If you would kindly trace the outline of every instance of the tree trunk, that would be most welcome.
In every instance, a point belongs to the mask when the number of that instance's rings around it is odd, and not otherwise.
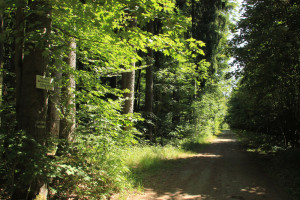
[[[16,76],[16,104],[17,122],[21,121],[21,115],[19,115],[20,111],[21,98],[21,94],[22,82],[21,83],[22,75],[23,56],[24,40],[25,19],[24,17],[23,8],[19,7],[16,12],[16,22],[14,29],[15,29],[14,50],[14,56],[13,54],[14,60],[14,64]],[[17,128],[21,129],[21,126]]]
[[[25,131],[28,138],[31,138],[41,146],[45,146],[49,136],[46,128],[48,101],[48,93],[46,89],[40,89],[36,87],[36,75],[47,76],[49,60],[49,52],[46,51],[49,47],[49,35],[51,32],[51,8],[47,1],[43,0],[36,0],[29,3],[31,14],[26,18],[28,26],[27,29],[27,35],[32,36],[25,45],[25,51],[27,52],[24,56],[23,65],[22,62],[22,45],[17,47],[17,44],[22,44],[22,36],[24,20],[22,12],[18,8],[17,15],[17,26],[20,22],[21,28],[17,34],[20,34],[20,38],[16,38],[16,45],[15,64],[17,72],[17,102],[18,106],[17,113],[17,122],[19,130]],[[33,175],[32,180],[30,184],[29,191],[25,190],[26,194],[26,199],[32,199],[36,198],[43,199],[47,199],[47,185],[43,177]],[[14,199],[25,199],[24,192],[20,187],[15,190],[13,196]],[[28,156],[45,153],[34,144],[28,153]],[[24,163],[24,167],[29,164]],[[44,167],[40,166],[42,171]]]
[[[178,86],[176,86],[173,91],[173,95],[172,112],[172,120],[173,128],[176,128],[177,126],[180,122],[180,113],[177,112],[181,109],[178,109],[180,99],[180,95],[178,91]]]
[[[153,87],[153,96],[154,100],[152,101],[156,102],[154,105],[153,109],[153,113],[157,116],[159,117],[160,115],[163,111],[163,95],[161,89],[157,87]],[[160,52],[154,52],[155,64],[155,69],[152,70],[159,70],[161,67],[161,61],[160,56],[161,56]],[[159,129],[161,125],[160,126],[159,120],[155,120],[155,124],[154,129],[153,131],[155,136],[158,137],[160,133]]]
[[[3,87],[3,73],[4,57],[4,40],[0,40],[0,106],[2,105],[2,101]],[[3,17],[1,13],[0,16],[0,38],[3,34],[4,30],[3,21]],[[0,118],[0,128],[1,126],[1,116]]]
[[[66,64],[67,64],[69,68],[66,73],[63,73],[63,80],[67,81],[64,83],[61,91],[62,95],[62,106],[63,104],[62,111],[63,117],[60,122],[60,127],[59,138],[64,139],[68,141],[72,141],[74,137],[74,134],[76,126],[76,110],[75,93],[76,87],[75,78],[73,73],[76,69],[76,40],[73,38],[71,38],[69,44],[69,53],[67,58],[66,59]]]
[[[125,102],[123,109],[123,113],[126,114],[133,113],[134,111],[134,97],[135,75],[135,71],[134,69],[130,72],[126,72],[122,73],[122,88],[123,90],[128,89],[129,91],[124,94]],[[129,28],[137,26],[137,24],[136,19],[132,16],[131,20],[130,18],[130,23]],[[135,68],[135,63],[132,63],[132,67]],[[125,127],[125,131],[127,129],[129,129],[129,127]]]
[[[126,72],[122,73],[122,88],[123,90],[128,89],[129,91],[124,94],[125,102],[123,109],[123,113],[126,114],[133,113],[134,109],[134,92],[135,74],[135,70],[134,70],[130,72]],[[135,67],[135,63],[132,63],[133,67]]]
[[[145,107],[145,111],[149,114],[153,112],[153,64],[149,64],[151,65],[146,68],[146,90]],[[153,51],[151,50],[149,50],[149,57],[152,58],[153,58]]]
[[[49,97],[48,116],[48,123],[47,128],[48,126],[48,131],[51,135],[51,136],[55,138],[59,138],[60,124],[60,117],[59,110],[61,90],[61,84],[62,74],[59,70],[62,68],[58,65],[56,65],[56,71],[52,73],[52,77],[53,77],[55,81],[55,85],[54,90]],[[55,155],[56,151],[56,144],[51,144],[49,154],[51,155]]]
[[[152,123],[153,115],[153,60],[154,56],[153,51],[152,49],[148,49],[148,65],[149,65],[146,69],[146,86],[145,105],[145,110],[148,120],[151,122],[147,124],[147,134],[151,142],[152,140],[153,142],[153,121]],[[153,22],[149,22],[148,27],[148,31],[152,33],[154,33],[154,29]]]
[[[140,106],[141,92],[141,78],[142,80],[141,73],[141,69],[138,69],[137,72],[136,84],[135,89],[135,104],[134,102],[135,109],[133,109],[137,112],[141,111],[140,110]]]

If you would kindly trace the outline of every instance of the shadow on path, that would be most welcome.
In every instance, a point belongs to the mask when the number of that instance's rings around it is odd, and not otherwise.
[[[281,193],[273,183],[259,167],[258,163],[255,162],[260,159],[255,159],[242,149],[235,138],[234,134],[230,131],[226,131],[222,134],[210,144],[206,146],[195,156],[190,158],[171,160],[166,160],[166,164],[174,166],[168,170],[162,170],[156,175],[151,177],[147,177],[147,182],[144,182],[145,194],[133,196],[127,199],[137,200],[146,199],[196,199],[219,200],[285,200]]]

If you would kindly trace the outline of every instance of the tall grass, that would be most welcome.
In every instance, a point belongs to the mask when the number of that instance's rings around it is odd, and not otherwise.
[[[194,156],[198,152],[210,141],[211,137],[204,136],[200,138],[187,139],[176,141],[172,141],[171,144],[165,146],[157,145],[140,145],[134,146],[128,149],[123,151],[121,155],[123,161],[125,165],[129,170],[127,180],[130,184],[131,189],[142,189],[143,185],[143,181],[147,179],[148,176],[154,175],[161,170],[169,169],[174,167],[174,163],[178,164],[175,159],[191,157]]]
[[[123,152],[121,156],[124,161],[126,166],[131,169],[135,169],[137,168],[142,169],[146,169],[150,167],[156,168],[156,165],[160,165],[161,161],[192,156],[196,154],[201,148],[207,144],[212,140],[214,136],[210,135],[202,135],[200,138],[199,134],[197,137],[183,139],[179,140],[175,140],[164,146],[158,145],[140,145],[134,146],[130,148]],[[189,147],[193,146],[193,148]]]
[[[159,164],[161,160],[175,159],[180,157],[184,155],[189,155],[193,154],[191,152],[187,152],[182,149],[169,145],[165,146],[158,146],[160,145],[152,146],[145,145],[143,146],[136,146],[129,149],[128,151],[124,152],[123,158],[127,166],[132,169],[136,168],[145,169],[150,167],[154,167]]]

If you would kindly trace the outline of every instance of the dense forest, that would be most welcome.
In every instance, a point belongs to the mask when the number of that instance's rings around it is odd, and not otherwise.
[[[299,72],[300,2],[291,0],[268,1],[248,0],[243,3],[244,10],[240,21],[236,26],[234,13],[237,9],[237,2],[228,0],[60,0],[5,0],[0,2],[0,152],[0,199],[105,199],[125,187],[131,172],[124,163],[124,154],[136,145],[157,146],[173,145],[181,149],[186,142],[196,142],[207,136],[217,134],[229,124],[234,128],[257,132],[266,135],[283,146],[296,148],[299,144],[300,110],[300,76]],[[235,57],[236,72],[230,72],[229,60],[231,56]],[[238,30],[236,35],[229,43],[230,33]],[[232,73],[236,76],[235,80],[231,78]]]
[[[232,51],[236,61],[238,69],[236,75],[239,77],[237,85],[233,92],[230,102],[228,120],[232,127],[259,133],[265,136],[267,143],[276,144],[277,147],[290,148],[299,147],[300,131],[300,63],[300,1],[278,1],[268,0],[262,1],[250,0],[245,2],[243,15],[238,24],[239,32],[232,41],[233,47]]]
[[[235,4],[223,0],[205,1],[142,0],[90,1],[23,0],[13,1],[8,0],[1,4],[1,67],[2,71],[1,132],[1,195],[14,199],[53,198],[65,198],[72,195],[82,198],[86,196],[97,199],[117,190],[128,172],[118,155],[122,150],[139,143],[166,145],[175,139],[190,138],[196,140],[202,134],[210,134],[218,132],[225,116],[226,105],[224,70],[228,68],[225,52],[227,36],[232,25],[229,21],[229,16]]]

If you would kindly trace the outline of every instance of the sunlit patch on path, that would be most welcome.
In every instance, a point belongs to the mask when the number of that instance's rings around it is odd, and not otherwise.
[[[217,158],[222,157],[222,155],[207,153],[200,153],[195,156],[193,157],[202,157],[213,158]]]
[[[167,200],[183,200],[181,199],[200,200],[284,200],[283,195],[270,178],[263,173],[257,164],[257,160],[252,157],[246,152],[242,150],[232,131],[226,131],[204,148],[196,155],[192,157],[179,158],[177,163],[184,163],[184,164],[173,169],[166,170],[151,178],[151,181],[145,183],[145,190],[143,194],[131,196],[128,200]],[[176,163],[173,161],[169,163]]]
[[[265,188],[257,187],[247,187],[243,189],[240,190],[243,192],[247,192],[252,194],[263,195],[264,195],[266,191]]]
[[[214,143],[227,143],[236,142],[238,141],[234,138],[217,138],[213,141],[211,142]]]

